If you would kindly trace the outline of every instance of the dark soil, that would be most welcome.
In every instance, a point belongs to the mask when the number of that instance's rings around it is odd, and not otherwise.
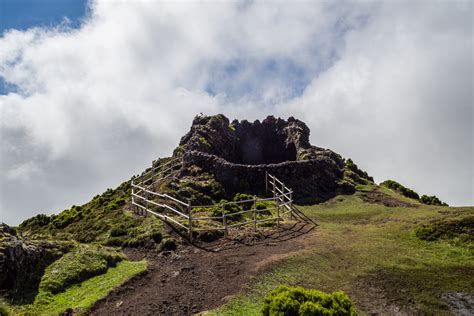
[[[124,250],[130,260],[139,260],[146,259],[149,263],[148,274],[134,278],[115,290],[104,299],[96,303],[90,312],[90,315],[154,315],[158,314],[173,315],[188,315],[215,308],[223,304],[234,295],[245,289],[249,285],[249,281],[260,273],[268,269],[276,262],[289,255],[302,251],[310,245],[313,234],[314,225],[298,223],[294,225],[282,225],[279,229],[271,230],[252,237],[248,235],[233,236],[232,240],[226,239],[198,246],[183,245],[174,252],[167,252],[159,254],[151,250],[130,249]]]
[[[362,195],[362,199],[366,202],[370,203],[381,204],[388,207],[403,207],[414,208],[418,207],[418,205],[409,203],[407,202],[396,199],[382,192],[375,190],[376,191],[367,192]]]

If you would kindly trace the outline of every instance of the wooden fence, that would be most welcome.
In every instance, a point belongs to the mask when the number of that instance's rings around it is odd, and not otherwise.
[[[174,177],[182,166],[182,162],[180,158],[176,158],[162,165],[153,168],[136,178],[132,179],[132,205],[144,212],[152,214],[156,216],[167,223],[174,224],[186,231],[191,241],[193,237],[193,232],[218,230],[224,232],[224,236],[228,237],[229,229],[251,224],[254,233],[257,228],[257,223],[271,221],[275,221],[278,226],[283,216],[288,215],[291,219],[295,210],[293,206],[293,191],[276,177],[266,172],[265,177],[265,185],[266,191],[272,193],[272,197],[266,198],[259,198],[255,195],[252,199],[209,205],[192,205],[188,202],[183,201],[167,194],[156,192],[155,187],[162,181]],[[216,209],[217,207],[220,211],[221,216],[210,216],[198,217],[191,215],[196,211],[204,209]],[[251,205],[250,209],[226,214],[225,209],[227,204],[246,205]],[[229,219],[235,219],[237,215],[242,215],[244,214],[251,214],[251,220],[236,222]],[[274,206],[261,209],[257,208],[257,202],[270,202],[274,202]],[[263,218],[258,219],[258,214],[268,213],[270,211],[275,211],[271,217]],[[207,224],[202,225],[202,222],[207,222]]]

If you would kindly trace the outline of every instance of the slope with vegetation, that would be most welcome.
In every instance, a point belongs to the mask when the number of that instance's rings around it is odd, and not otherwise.
[[[274,298],[273,290],[283,284],[328,292],[343,291],[349,295],[357,312],[361,314],[440,314],[461,313],[468,314],[474,312],[474,283],[474,259],[473,224],[474,207],[453,207],[422,205],[388,207],[381,203],[369,203],[364,200],[365,194],[375,191],[389,199],[404,201],[406,197],[383,186],[368,185],[359,187],[359,191],[354,195],[336,197],[322,204],[299,207],[309,216],[320,224],[317,231],[307,241],[310,245],[307,250],[280,261],[265,273],[258,276],[248,290],[242,292],[222,307],[205,314],[232,315],[240,314],[257,315],[267,311],[272,303],[268,301],[267,294]],[[290,298],[293,294],[281,299],[292,306]]]

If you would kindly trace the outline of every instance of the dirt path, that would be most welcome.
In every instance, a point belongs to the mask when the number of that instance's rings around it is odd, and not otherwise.
[[[268,232],[259,238],[242,238],[232,241],[222,241],[205,245],[207,249],[202,249],[189,245],[180,247],[176,252],[167,256],[159,255],[155,251],[133,250],[125,250],[127,256],[132,260],[140,260],[144,258],[149,261],[149,272],[145,275],[133,279],[114,291],[106,299],[97,302],[89,314],[94,315],[154,315],[158,314],[173,315],[187,315],[218,307],[247,286],[253,277],[269,268],[276,262],[287,256],[308,248],[315,233],[313,225],[305,224],[296,224],[292,226],[286,225],[275,231]]]

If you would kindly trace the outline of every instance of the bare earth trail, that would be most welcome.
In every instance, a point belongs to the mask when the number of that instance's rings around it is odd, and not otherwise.
[[[130,260],[139,260],[146,259],[149,263],[148,273],[131,280],[111,293],[104,299],[96,303],[90,312],[90,315],[154,315],[158,314],[173,315],[188,315],[215,308],[219,306],[248,286],[252,278],[268,269],[276,262],[290,255],[303,251],[311,246],[317,234],[315,226],[307,224],[300,224],[290,225],[283,225],[278,229],[267,233],[259,239],[230,240],[207,244],[205,249],[189,245],[182,246],[175,252],[167,256],[158,254],[152,250],[142,250],[130,249],[124,251]]]

